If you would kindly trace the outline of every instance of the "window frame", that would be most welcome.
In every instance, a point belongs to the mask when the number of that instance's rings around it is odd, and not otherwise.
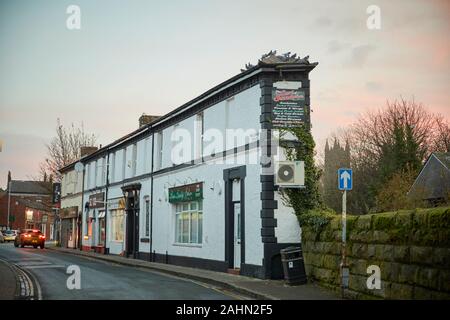
[[[174,226],[175,230],[174,235],[174,245],[183,246],[192,246],[201,247],[203,244],[203,200],[196,200],[198,201],[181,202],[174,205],[175,206],[174,211],[175,211],[174,222],[175,220]],[[196,228],[196,242],[193,242],[194,237],[192,232],[194,220],[197,223]],[[187,233],[187,242],[184,241],[185,233]],[[185,224],[187,224],[187,232],[184,232]],[[193,219],[193,215],[197,215],[195,219]],[[195,209],[193,209],[193,204],[195,204]],[[187,219],[183,217],[183,216],[187,216]],[[187,206],[187,209],[184,207]]]
[[[125,238],[125,230],[124,225],[125,213],[123,209],[112,209],[110,210],[111,220],[110,241],[112,242],[123,243]],[[117,226],[116,225],[116,221],[119,216],[121,216],[122,220],[121,227],[120,225],[122,237],[121,241],[120,239],[119,241],[116,237],[117,232],[116,231]]]

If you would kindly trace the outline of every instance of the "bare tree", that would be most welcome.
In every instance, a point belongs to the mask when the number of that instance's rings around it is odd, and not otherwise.
[[[413,177],[423,161],[433,152],[439,151],[444,152],[449,151],[450,135],[449,122],[443,116],[434,114],[428,111],[423,105],[412,100],[406,100],[401,98],[392,102],[388,101],[385,107],[375,111],[367,112],[359,116],[355,123],[345,129],[332,135],[342,141],[348,141],[351,147],[351,165],[354,170],[354,185],[359,186],[351,192],[349,198],[349,210],[354,213],[367,213],[377,207],[376,198],[380,190],[380,184],[386,183],[396,173],[409,168],[414,170],[409,172]],[[385,168],[387,158],[392,161],[396,161],[401,158],[401,165]],[[404,152],[400,152],[398,141],[404,144]],[[399,140],[398,129],[403,135]]]
[[[61,123],[59,117],[57,120],[56,135],[49,144],[46,144],[47,152],[47,156],[44,161],[40,164],[40,179],[45,181],[47,180],[60,181],[61,177],[58,170],[80,158],[80,149],[84,146],[92,146],[96,143],[97,137],[93,134],[89,134],[84,131],[83,123],[80,127],[76,127],[73,123],[68,127],[64,127]]]
[[[412,130],[412,138],[418,143],[420,156],[423,160],[433,151],[432,147],[434,139],[433,128],[436,122],[436,116],[426,110],[422,104],[400,98],[392,102],[387,101],[386,107],[375,112],[369,112],[359,117],[357,121],[350,129],[350,135],[352,138],[353,146],[357,146],[356,152],[365,158],[364,161],[371,160],[376,162],[383,153],[383,147],[392,143],[396,126],[403,128],[408,127]]]
[[[436,116],[435,123],[433,127],[433,132],[434,136],[432,148],[433,148],[433,151],[440,152],[450,152],[450,123],[448,119],[446,119],[442,116]]]

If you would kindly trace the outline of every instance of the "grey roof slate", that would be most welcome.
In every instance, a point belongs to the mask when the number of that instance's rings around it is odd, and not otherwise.
[[[51,195],[52,191],[52,182],[34,181],[11,180],[11,193],[30,194]]]

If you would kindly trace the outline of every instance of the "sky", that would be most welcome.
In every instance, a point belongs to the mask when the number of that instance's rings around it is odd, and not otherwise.
[[[313,134],[319,149],[323,147],[326,139],[331,133],[352,123],[361,113],[383,107],[387,101],[402,97],[422,102],[430,111],[450,117],[450,1],[444,0],[320,0],[249,1],[219,0],[150,1],[88,0],[0,0],[0,140],[2,144],[0,155],[0,187],[5,188],[8,170],[12,171],[13,179],[28,179],[37,175],[39,164],[46,156],[46,145],[54,135],[57,119],[67,126],[73,123],[96,135],[99,143],[104,145],[136,129],[141,113],[163,115],[238,73],[249,62],[255,64],[261,55],[273,49],[280,53],[289,51],[302,56],[310,55],[310,61],[320,63],[310,74]],[[66,27],[66,8],[75,4],[81,9],[81,30],[71,30]],[[370,4],[380,7],[381,29],[368,30],[366,22],[370,15],[366,11]]]

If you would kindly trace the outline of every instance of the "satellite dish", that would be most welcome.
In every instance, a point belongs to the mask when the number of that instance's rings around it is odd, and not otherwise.
[[[81,162],[77,162],[75,165],[75,171],[79,173],[82,172],[83,172],[84,168],[84,166]]]

